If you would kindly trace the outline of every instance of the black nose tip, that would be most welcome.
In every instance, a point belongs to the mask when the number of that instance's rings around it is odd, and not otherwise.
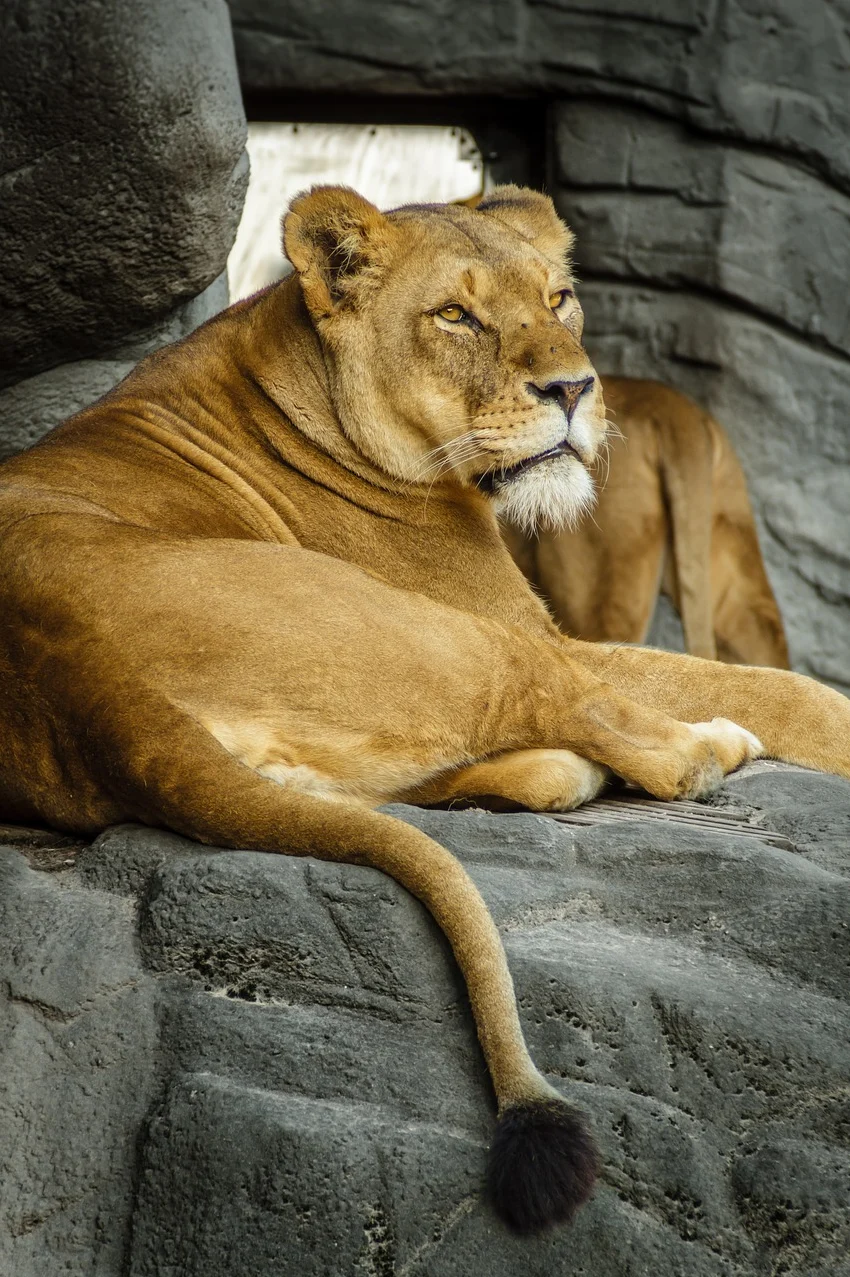
[[[553,381],[541,387],[533,383],[527,383],[528,390],[536,397],[542,400],[551,400],[557,402],[570,421],[582,395],[594,385],[594,379],[592,375],[577,381]]]

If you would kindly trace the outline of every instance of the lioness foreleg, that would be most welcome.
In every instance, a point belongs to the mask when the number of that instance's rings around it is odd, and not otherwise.
[[[801,674],[767,668],[731,665],[653,649],[632,648],[564,640],[570,656],[632,700],[689,723],[699,722],[722,714],[758,736],[766,756],[836,774],[850,778],[850,698]]]

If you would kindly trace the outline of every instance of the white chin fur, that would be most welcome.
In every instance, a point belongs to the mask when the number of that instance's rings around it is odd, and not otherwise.
[[[595,485],[589,473],[581,463],[570,457],[560,457],[536,465],[497,489],[493,497],[494,509],[498,516],[529,534],[540,528],[555,530],[565,526],[574,526],[591,507],[595,499]]]

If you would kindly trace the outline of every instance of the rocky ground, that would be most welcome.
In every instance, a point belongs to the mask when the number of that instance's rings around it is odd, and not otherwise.
[[[573,1228],[529,1242],[508,1235],[479,1196],[493,1109],[462,988],[442,936],[416,901],[376,871],[250,853],[207,850],[170,834],[134,827],[113,828],[88,848],[51,836],[3,830],[0,863],[0,1271],[20,1277],[265,1277],[325,1275],[646,1277],[841,1277],[850,1273],[850,784],[805,771],[758,765],[730,779],[695,824],[690,811],[653,805],[610,823],[575,825],[540,816],[392,809],[452,847],[474,875],[504,934],[531,1051],[548,1078],[591,1115],[606,1159],[600,1188]]]

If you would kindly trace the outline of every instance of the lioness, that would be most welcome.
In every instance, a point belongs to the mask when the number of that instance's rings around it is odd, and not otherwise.
[[[525,1046],[500,938],[479,895],[456,859],[420,831],[371,809],[390,800],[430,802],[487,794],[541,810],[568,808],[597,794],[613,773],[665,799],[705,794],[730,770],[761,752],[850,776],[850,701],[802,676],[565,640],[510,558],[495,514],[560,522],[592,500],[590,473],[607,428],[599,382],[581,344],[582,316],[567,261],[572,236],[543,195],[508,186],[494,190],[476,210],[450,206],[406,207],[385,215],[350,190],[321,187],[297,199],[285,221],[284,243],[296,274],[225,312],[186,340],[148,357],[117,389],[0,470],[0,739],[0,817],[89,833],[127,819],[165,826],[206,843],[342,860],[381,868],[422,900],[445,931],[464,976],[500,1110],[488,1176],[494,1208],[514,1229],[529,1232],[570,1217],[591,1189],[598,1157],[581,1117],[535,1069]]]
[[[789,657],[781,616],[765,570],[743,472],[728,437],[719,423],[685,396],[656,382],[606,376],[603,380],[604,402],[619,428],[596,467],[605,479],[592,515],[573,527],[540,529],[535,536],[506,527],[504,531],[513,556],[549,602],[555,618],[566,632],[595,641],[644,642],[660,590],[670,596],[681,616],[687,651],[701,657],[788,669]]]

